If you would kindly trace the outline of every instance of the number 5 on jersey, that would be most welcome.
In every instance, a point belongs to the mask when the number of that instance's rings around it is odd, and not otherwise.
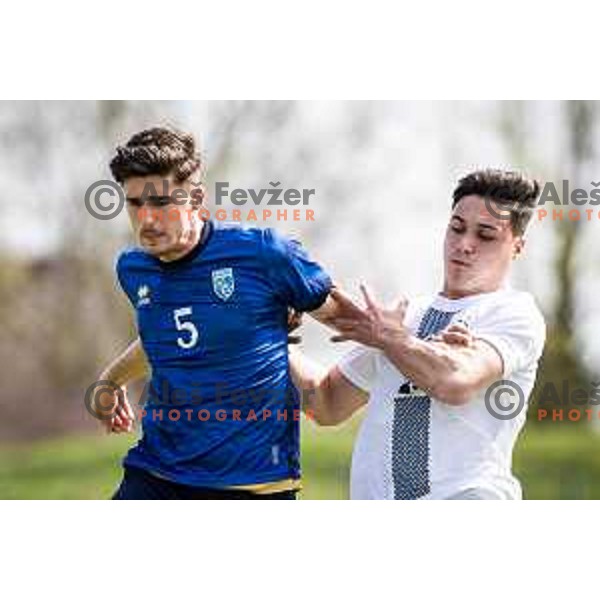
[[[195,324],[190,320],[184,320],[185,317],[190,317],[192,314],[192,307],[183,307],[173,311],[173,315],[177,330],[187,333],[185,336],[178,336],[177,341],[178,346],[183,349],[189,349],[194,347],[198,343],[199,334]]]

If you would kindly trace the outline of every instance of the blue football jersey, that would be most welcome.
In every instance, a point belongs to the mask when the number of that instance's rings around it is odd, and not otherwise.
[[[124,464],[148,470],[173,481],[189,485],[219,487],[255,484],[299,477],[299,417],[300,403],[289,373],[287,339],[287,310],[312,311],[323,304],[331,288],[331,280],[321,267],[310,259],[300,244],[269,229],[243,227],[206,221],[200,242],[190,253],[173,262],[164,262],[140,249],[125,250],[117,259],[116,269],[119,282],[136,312],[139,335],[153,371],[142,421],[142,436],[125,458]]]

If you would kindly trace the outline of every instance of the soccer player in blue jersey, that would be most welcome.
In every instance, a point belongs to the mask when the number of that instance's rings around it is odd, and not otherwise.
[[[270,229],[249,229],[201,220],[199,212],[205,193],[201,183],[202,164],[191,135],[158,127],[137,134],[118,150],[110,165],[114,178],[124,187],[131,224],[139,246],[120,253],[116,265],[118,280],[136,313],[139,338],[99,375],[119,387],[113,395],[108,417],[101,421],[108,432],[131,432],[135,416],[125,394],[127,384],[152,372],[147,402],[141,411],[143,435],[124,459],[124,477],[114,499],[293,499],[300,484],[299,437],[300,400],[288,372],[288,309],[309,313],[323,322],[330,322],[338,305],[328,297],[333,283],[321,267],[309,258],[301,246]]]

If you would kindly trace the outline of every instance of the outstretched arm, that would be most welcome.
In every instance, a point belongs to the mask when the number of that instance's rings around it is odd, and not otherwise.
[[[454,343],[450,340],[423,340],[414,336],[403,324],[406,302],[401,302],[395,310],[385,310],[375,302],[365,287],[361,286],[367,307],[363,309],[347,299],[338,297],[338,301],[347,304],[345,311],[354,313],[352,317],[333,318],[333,324],[341,334],[334,337],[334,341],[352,340],[382,350],[387,357],[408,379],[440,401],[452,405],[459,405],[467,403],[479,389],[500,378],[503,371],[503,364],[499,353],[487,342],[473,338],[468,344]],[[331,295],[336,296],[335,290]]]

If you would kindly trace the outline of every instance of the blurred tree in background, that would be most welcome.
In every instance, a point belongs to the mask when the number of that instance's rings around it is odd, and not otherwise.
[[[577,288],[578,270],[576,261],[578,245],[582,240],[581,229],[585,222],[566,219],[556,222],[557,244],[557,251],[555,263],[557,290],[554,309],[548,321],[548,337],[543,361],[539,374],[536,389],[537,396],[549,410],[555,408],[578,408],[571,397],[564,398],[563,390],[565,381],[569,382],[570,393],[577,388],[589,390],[592,376],[583,364],[578,342],[578,330],[583,324],[577,321]],[[566,132],[565,172],[564,177],[570,181],[570,190],[577,188],[589,189],[589,184],[585,176],[585,170],[594,156],[593,133],[598,115],[596,104],[588,101],[571,101],[563,103]],[[549,401],[555,394],[549,394],[550,389],[558,391],[556,403]],[[564,213],[575,207],[572,205],[564,205]]]
[[[7,102],[0,104],[3,150],[6,157],[2,171],[2,199],[3,259],[0,263],[0,293],[4,303],[0,324],[3,333],[0,342],[0,378],[3,384],[0,393],[0,438],[4,441],[53,435],[92,426],[83,406],[83,391],[95,380],[99,362],[118,349],[114,340],[127,341],[127,316],[121,300],[114,292],[111,254],[124,237],[92,220],[85,210],[82,200],[86,188],[95,180],[107,177],[107,149],[114,145],[117,132],[122,128],[158,118],[162,106],[152,103],[106,102]]]
[[[544,205],[550,216],[554,210],[563,212],[563,218],[546,222],[554,234],[554,255],[547,253],[548,260],[552,260],[554,298],[547,316],[547,340],[530,406],[529,421],[547,424],[589,424],[588,420],[568,420],[567,411],[576,408],[583,410],[588,407],[572,400],[576,388],[590,393],[593,375],[583,360],[582,341],[587,325],[578,306],[581,302],[581,295],[589,294],[583,265],[577,259],[583,244],[583,228],[597,225],[583,220],[572,220],[567,217],[570,210],[579,208],[582,212],[588,206],[576,207],[564,195],[562,180],[568,180],[568,193],[577,188],[590,190],[590,180],[594,180],[593,163],[596,157],[596,140],[598,125],[598,103],[590,101],[565,101],[560,103],[559,119],[563,133],[558,165],[545,168],[553,176],[547,180],[554,182],[562,205],[548,203]],[[501,128],[516,164],[535,164],[536,149],[528,140],[527,120],[533,118],[527,102],[505,103]],[[546,418],[540,421],[537,416],[538,408],[545,408],[550,416],[553,410],[563,410],[563,419]]]

